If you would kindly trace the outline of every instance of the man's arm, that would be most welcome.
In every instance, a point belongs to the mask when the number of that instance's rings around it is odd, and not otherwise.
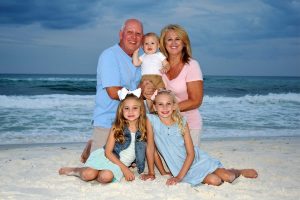
[[[108,87],[107,86],[106,91],[110,98],[115,100],[119,100],[118,93],[117,95],[118,90],[122,89],[122,87],[120,86],[114,86],[112,87]]]

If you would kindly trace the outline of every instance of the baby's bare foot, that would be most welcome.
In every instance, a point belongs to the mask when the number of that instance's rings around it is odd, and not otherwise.
[[[246,178],[257,178],[258,174],[256,170],[252,169],[243,169],[241,170],[240,171],[241,175],[245,177]]]

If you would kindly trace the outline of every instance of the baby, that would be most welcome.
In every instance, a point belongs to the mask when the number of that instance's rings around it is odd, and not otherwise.
[[[150,33],[145,34],[143,40],[143,49],[145,53],[139,57],[138,56],[139,49],[136,50],[133,55],[133,63],[136,67],[141,65],[141,69],[142,77],[141,84],[145,80],[150,80],[154,85],[156,89],[163,88],[165,88],[165,86],[161,76],[163,72],[164,73],[167,73],[170,68],[169,64],[165,57],[162,53],[158,51],[159,49],[159,37],[154,33],[150,32]]]

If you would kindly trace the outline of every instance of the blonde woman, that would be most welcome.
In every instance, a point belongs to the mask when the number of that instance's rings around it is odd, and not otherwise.
[[[168,72],[161,75],[167,89],[173,91],[179,103],[179,110],[181,111],[182,115],[186,117],[189,125],[192,139],[195,146],[199,146],[200,142],[200,136],[202,128],[202,119],[199,111],[199,107],[201,106],[203,98],[203,77],[200,66],[198,62],[192,58],[192,52],[189,38],[187,32],[179,25],[172,24],[163,28],[161,32],[160,39],[160,49],[162,53],[166,56],[168,63],[169,61],[170,68]]]

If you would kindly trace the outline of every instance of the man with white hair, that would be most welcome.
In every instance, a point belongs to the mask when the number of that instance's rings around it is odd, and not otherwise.
[[[106,142],[109,130],[115,117],[115,115],[119,102],[117,91],[124,87],[130,90],[135,90],[141,78],[141,73],[140,68],[135,67],[132,63],[132,58],[133,52],[141,46],[143,35],[143,25],[138,19],[127,19],[123,25],[119,33],[120,42],[102,52],[99,58],[97,69],[97,88],[95,103],[96,101],[93,117],[93,126],[94,126],[92,138],[87,145],[81,156],[81,161],[85,162],[90,153],[90,149],[92,151],[103,146]]]

